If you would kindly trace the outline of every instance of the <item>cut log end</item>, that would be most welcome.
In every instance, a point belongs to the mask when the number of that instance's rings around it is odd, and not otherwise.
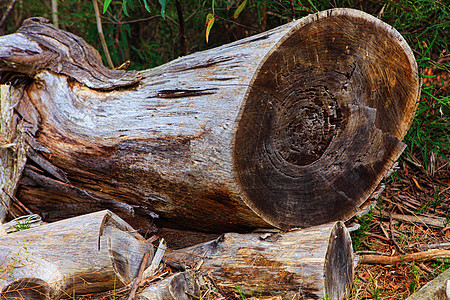
[[[311,226],[334,220],[342,220],[352,216],[357,208],[367,199],[404,148],[401,138],[405,135],[413,116],[419,92],[419,81],[416,64],[411,51],[399,33],[383,22],[365,13],[348,9],[336,9],[319,13],[302,19],[274,48],[263,61],[254,77],[241,113],[235,136],[234,158],[236,175],[245,194],[244,201],[268,222],[279,227]]]
[[[328,299],[347,299],[350,293],[352,286],[354,274],[353,253],[351,238],[349,232],[342,222],[337,222],[333,228],[331,233],[327,250],[324,269],[325,285],[325,293]]]

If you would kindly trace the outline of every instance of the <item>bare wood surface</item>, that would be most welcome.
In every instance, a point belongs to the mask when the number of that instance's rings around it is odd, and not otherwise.
[[[199,286],[197,282],[195,274],[191,272],[186,271],[186,272],[177,273],[155,284],[150,286],[140,293],[135,299],[138,300],[188,300],[199,299],[200,293]]]
[[[393,256],[377,255],[364,254],[359,256],[358,263],[361,264],[382,264],[393,265],[397,263],[403,262],[408,263],[406,262],[421,261],[425,261],[439,258],[442,259],[446,259],[450,258],[450,250],[446,250],[432,249],[433,250],[422,251],[424,252],[409,253],[402,255]]]
[[[7,233],[1,221],[0,224],[0,237],[5,236],[6,236]]]
[[[148,266],[143,273],[143,278],[146,279],[151,276],[152,276],[159,266],[161,262],[167,247],[166,247],[164,239],[161,239],[161,240],[154,256],[151,262],[150,266]]]
[[[444,228],[446,227],[445,223],[445,219],[446,218],[434,216],[436,217],[418,216],[406,215],[396,214],[395,213],[391,214],[392,218],[396,220],[403,221],[411,223],[415,223],[438,228]]]
[[[77,217],[10,234],[0,238],[0,262],[4,268],[0,281],[0,294],[5,297],[16,297],[35,300],[42,299],[58,299],[69,296],[103,291],[128,284],[138,275],[139,267],[145,252],[153,254],[152,246],[121,219],[109,211],[102,211]]]
[[[59,184],[61,180],[41,169],[35,170],[28,165],[17,196],[33,211],[43,211],[49,220],[68,217],[69,212],[78,214],[114,205],[122,216],[130,215],[129,221],[146,221],[153,212],[159,215],[161,224],[212,231],[240,231],[272,225],[283,228],[310,226],[351,217],[357,212],[404,149],[403,138],[412,120],[419,93],[419,80],[414,56],[405,41],[395,29],[370,15],[351,9],[334,9],[309,16],[264,33],[214,49],[186,56],[154,69],[138,72],[108,70],[101,63],[96,52],[80,38],[56,29],[41,18],[28,19],[16,34],[1,37],[0,69],[4,81],[20,74],[31,78],[31,83],[13,87],[27,92],[19,98],[23,119],[32,120],[32,128],[39,128],[34,140],[49,151],[39,153],[45,160],[66,173],[70,183]]]
[[[353,280],[353,254],[350,236],[342,221],[313,227],[306,229],[268,235],[257,233],[245,234],[227,233],[213,241],[186,248],[168,252],[165,257],[167,263],[183,264],[195,270],[198,269],[200,275],[211,277],[220,291],[229,292],[236,291],[236,285],[246,295],[252,295],[257,294],[261,296],[274,295],[281,295],[289,297],[304,297],[308,299],[320,299],[327,296],[331,299],[346,299],[350,291]]]

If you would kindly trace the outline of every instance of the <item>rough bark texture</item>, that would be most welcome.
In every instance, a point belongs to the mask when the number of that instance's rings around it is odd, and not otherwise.
[[[27,127],[28,123],[19,117],[14,110],[21,98],[20,91],[12,89],[8,86],[4,85],[0,85],[0,222],[4,221],[8,212],[8,209],[12,200],[10,195],[14,195],[18,186],[19,180],[26,162],[26,144],[25,139],[27,135],[26,133],[29,129]]]
[[[353,253],[350,235],[342,222],[338,222],[272,235],[254,233],[246,234],[227,233],[214,241],[166,253],[165,257],[167,261],[179,264],[185,264],[194,268],[200,265],[200,274],[211,277],[218,288],[226,292],[236,291],[236,285],[245,295],[282,295],[292,297],[302,297],[306,299],[332,299],[337,300],[346,299],[349,294],[353,280]]]
[[[7,298],[28,299],[36,300],[41,299],[52,300],[88,293],[101,292],[128,284],[137,276],[142,259],[145,253],[153,254],[153,246],[140,236],[124,221],[109,211],[102,211],[73,218],[10,234],[0,238],[0,295]]]
[[[100,208],[109,208],[136,221],[159,215],[161,224],[216,232],[247,229],[272,225],[283,228],[309,226],[351,217],[372,192],[405,147],[401,141],[412,120],[419,93],[417,68],[412,52],[398,32],[378,19],[359,11],[348,9],[334,9],[309,16],[264,33],[221,47],[180,58],[157,68],[140,72],[111,71],[103,67],[95,51],[79,38],[56,29],[39,18],[27,20],[17,34],[0,37],[0,67],[4,80],[14,81],[18,73],[33,78],[26,84],[16,84],[15,89],[23,89],[23,96],[15,98],[19,103],[16,110],[21,119],[31,123],[35,151],[27,151],[29,159],[17,196],[34,211],[41,212],[50,220],[88,212]]]

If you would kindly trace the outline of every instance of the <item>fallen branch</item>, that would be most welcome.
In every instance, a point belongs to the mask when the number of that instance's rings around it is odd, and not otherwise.
[[[146,279],[151,276],[153,275],[160,263],[164,255],[165,251],[167,247],[166,247],[164,239],[161,239],[157,250],[150,265],[143,273],[142,278]]]
[[[139,270],[138,275],[133,282],[131,291],[129,295],[128,300],[133,300],[137,290],[137,289],[142,279],[142,275],[146,266],[150,255],[149,253],[145,253],[141,266]]]
[[[444,225],[445,218],[441,217],[431,217],[425,216],[409,215],[405,215],[393,213],[391,213],[391,216],[393,220],[401,221],[411,223],[420,224],[428,227],[441,228],[445,228],[445,223]],[[380,218],[387,220],[389,220],[389,216],[387,215],[384,216],[380,215]]]
[[[436,259],[445,259],[450,258],[450,250],[429,250],[421,252],[414,253],[410,253],[403,255],[392,256],[376,255],[360,255],[359,257],[358,264],[378,264],[391,265],[402,262],[411,262],[424,261]]]

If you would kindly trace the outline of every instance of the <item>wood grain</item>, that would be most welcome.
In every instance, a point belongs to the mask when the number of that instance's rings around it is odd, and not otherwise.
[[[105,210],[9,234],[0,238],[0,259],[2,274],[0,278],[0,294],[5,297],[36,300],[41,299],[58,299],[88,293],[101,292],[128,284],[137,276],[144,253],[150,253],[153,257],[153,246],[135,232],[133,228],[121,219],[109,211]]]
[[[200,266],[199,274],[212,279],[216,286],[223,292],[236,292],[236,287],[246,295],[257,295],[261,296],[278,295],[289,298],[304,297],[308,299],[321,299],[327,295],[331,299],[346,299],[349,294],[353,280],[353,252],[349,233],[341,221],[283,233],[273,234],[268,236],[260,233],[241,234],[227,233],[213,241],[166,253],[166,260],[179,264],[184,264],[193,268]]]
[[[252,37],[213,49],[185,56],[156,68],[139,72],[111,71],[99,65],[98,55],[78,37],[55,29],[40,18],[27,20],[17,34],[1,37],[0,70],[5,74],[19,74],[31,77],[31,83],[14,86],[27,96],[14,98],[25,108],[21,116],[38,129],[33,136],[47,151],[37,151],[42,159],[27,163],[18,194],[25,205],[53,220],[109,207],[140,229],[150,228],[158,215],[158,225],[213,232],[244,231],[257,227],[275,226],[280,228],[303,227],[351,218],[371,194],[406,146],[401,141],[412,121],[419,93],[417,66],[410,48],[395,29],[370,15],[351,9],[334,9],[315,14]]]

